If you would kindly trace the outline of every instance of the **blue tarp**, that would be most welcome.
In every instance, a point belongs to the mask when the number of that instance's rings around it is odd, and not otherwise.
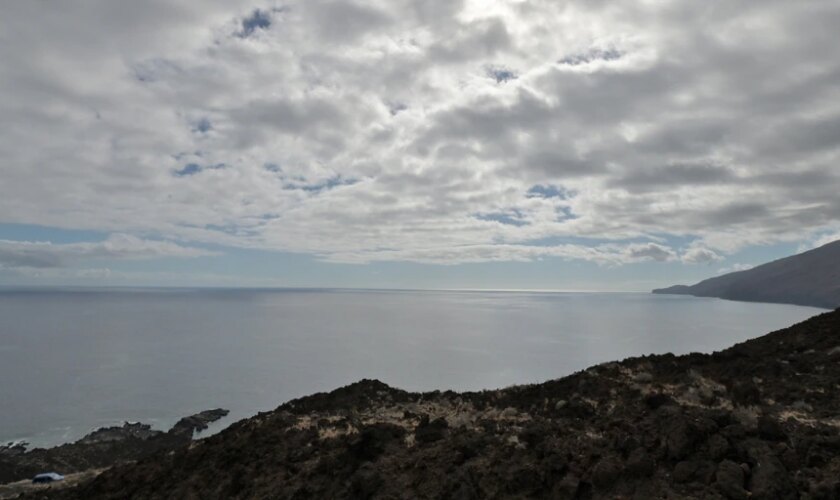
[[[42,473],[35,476],[32,480],[33,483],[45,483],[64,480],[64,476],[54,472],[49,472],[47,473]]]

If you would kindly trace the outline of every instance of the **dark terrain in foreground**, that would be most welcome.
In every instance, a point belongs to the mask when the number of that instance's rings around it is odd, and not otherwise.
[[[758,302],[785,303],[831,309],[840,307],[840,239],[809,251],[761,265],[751,269],[727,274],[711,278],[691,286],[679,285],[652,291],[657,294],[674,294],[721,298],[732,300]]]
[[[831,499],[840,497],[840,309],[713,354],[647,356],[599,365],[567,377],[539,384],[475,393],[409,393],[369,380],[289,402],[275,410],[238,422],[219,434],[193,442],[173,451],[163,451],[132,464],[117,465],[71,489],[33,494],[27,498],[87,499],[204,498],[628,498]]]
[[[228,414],[228,410],[216,409],[201,412],[181,419],[167,432],[152,429],[149,425],[138,423],[126,423],[118,427],[104,427],[94,431],[75,442],[47,449],[39,448],[28,450],[26,444],[0,445],[0,498],[6,498],[20,490],[25,490],[26,480],[40,473],[58,471],[67,476],[68,481],[56,483],[55,487],[65,487],[82,479],[93,477],[104,469],[119,463],[134,461],[161,451],[169,451],[187,446],[192,440],[195,433],[207,429],[209,424],[222,418]]]

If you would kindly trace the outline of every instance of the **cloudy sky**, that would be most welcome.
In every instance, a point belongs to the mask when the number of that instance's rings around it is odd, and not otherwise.
[[[205,285],[591,289],[636,290],[698,279],[793,253],[840,236],[840,51],[837,47],[838,1],[506,0],[290,0],[286,2],[33,0],[0,3],[0,284]]]

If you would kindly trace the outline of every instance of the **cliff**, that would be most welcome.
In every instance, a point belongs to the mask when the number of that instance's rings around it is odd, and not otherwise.
[[[784,303],[832,309],[840,306],[840,240],[806,252],[774,261],[748,270],[731,273],[705,280],[692,286],[678,285],[667,288],[652,290],[658,294],[674,294],[721,298],[742,301]]]

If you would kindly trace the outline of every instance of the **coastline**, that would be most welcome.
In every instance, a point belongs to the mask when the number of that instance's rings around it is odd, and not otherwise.
[[[816,305],[813,303],[801,303],[794,301],[776,301],[760,299],[740,298],[734,298],[708,294],[697,294],[686,292],[682,293],[678,291],[668,291],[674,287],[659,289],[655,289],[649,292],[650,294],[662,296],[687,297],[722,300],[723,301],[755,304],[778,305],[784,305],[809,308],[819,312],[832,312],[836,308],[823,305]]]
[[[85,498],[217,496],[259,497],[270,492],[279,497],[389,498],[410,492],[411,496],[463,498],[552,496],[558,498],[645,498],[667,496],[722,498],[795,498],[804,491],[814,498],[830,498],[840,490],[835,457],[840,445],[840,397],[834,389],[840,381],[840,309],[711,354],[651,355],[604,363],[560,379],[490,391],[409,393],[369,379],[334,390],[289,401],[276,409],[235,423],[220,433],[164,453],[159,451],[135,463],[118,465],[71,490],[37,493],[25,498]]]
[[[136,422],[125,422],[120,426],[101,427],[74,441],[47,448],[30,448],[25,441],[11,442],[0,446],[0,485],[30,479],[36,474],[48,471],[59,470],[66,475],[76,475],[91,470],[104,470],[115,464],[137,460],[161,451],[167,452],[189,444],[196,433],[206,430],[210,425],[228,415],[228,410],[219,409],[207,410],[180,419],[167,431],[156,430],[147,424]]]

